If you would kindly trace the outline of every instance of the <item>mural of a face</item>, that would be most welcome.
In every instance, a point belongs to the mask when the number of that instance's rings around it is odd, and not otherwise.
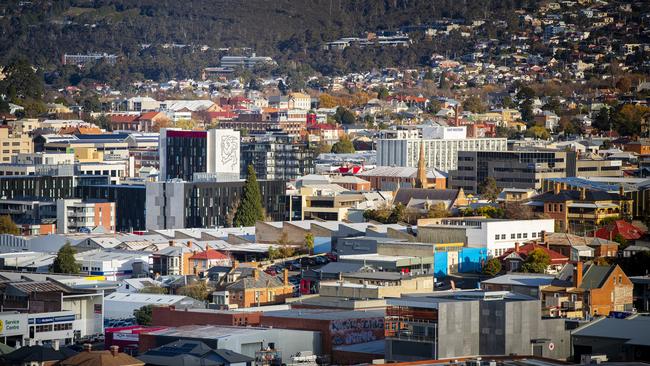
[[[221,163],[224,165],[230,165],[231,167],[235,167],[239,160],[238,154],[239,152],[238,143],[238,139],[234,136],[221,136]]]

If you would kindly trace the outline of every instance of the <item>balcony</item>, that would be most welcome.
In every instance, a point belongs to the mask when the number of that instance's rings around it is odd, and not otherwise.
[[[578,300],[574,301],[566,301],[562,302],[562,307],[563,309],[572,310],[582,310],[582,301]]]
[[[545,300],[545,306],[548,307],[553,307],[557,308],[561,306],[563,305],[561,304],[568,302],[568,297],[547,297]]]

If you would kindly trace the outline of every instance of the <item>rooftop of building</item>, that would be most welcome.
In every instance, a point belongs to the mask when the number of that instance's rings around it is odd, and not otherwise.
[[[353,319],[361,319],[381,317],[385,317],[385,311],[381,310],[337,310],[315,309],[294,309],[278,311],[269,311],[262,314],[263,317],[275,317],[299,319],[318,320],[324,320],[329,321]]]
[[[571,335],[583,337],[609,338],[627,340],[624,344],[649,347],[650,345],[650,337],[648,337],[648,329],[650,329],[650,316],[641,314],[634,315],[624,319],[610,318],[601,318],[585,325],[573,331]]]

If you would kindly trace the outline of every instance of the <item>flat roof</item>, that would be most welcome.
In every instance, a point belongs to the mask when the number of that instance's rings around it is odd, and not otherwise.
[[[268,317],[295,318],[298,319],[325,320],[334,320],[359,319],[381,317],[385,317],[385,311],[381,310],[335,310],[313,309],[292,309],[286,310],[264,312],[261,316]]]

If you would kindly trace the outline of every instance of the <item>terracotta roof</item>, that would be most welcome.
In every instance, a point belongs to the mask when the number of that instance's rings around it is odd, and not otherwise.
[[[630,223],[623,220],[618,220],[612,223],[611,232],[609,225],[602,227],[595,232],[595,236],[601,238],[605,239],[610,240],[614,239],[619,234],[627,240],[637,240],[641,238],[645,233],[640,229]]]
[[[140,120],[150,120],[158,116],[163,112],[150,111],[152,112],[146,112],[141,114],[137,119]]]
[[[119,115],[110,115],[110,119],[111,123],[117,123],[134,122],[138,119],[138,115],[121,114],[117,114]]]
[[[218,251],[212,249],[208,249],[208,250],[196,253],[197,254],[192,255],[189,259],[206,259],[211,260],[224,259],[228,259],[228,256]]]
[[[118,353],[114,355],[109,351],[85,351],[62,361],[59,364],[63,366],[141,366],[145,365],[145,363],[125,353]]]
[[[562,264],[568,262],[569,258],[555,251],[549,249],[544,246],[533,243],[529,243],[519,247],[519,251],[517,252],[522,259],[525,260],[529,253],[536,249],[540,249],[547,253],[551,260],[551,264]],[[509,249],[503,254],[498,258],[501,260],[505,260],[509,255],[515,251],[515,249]]]

